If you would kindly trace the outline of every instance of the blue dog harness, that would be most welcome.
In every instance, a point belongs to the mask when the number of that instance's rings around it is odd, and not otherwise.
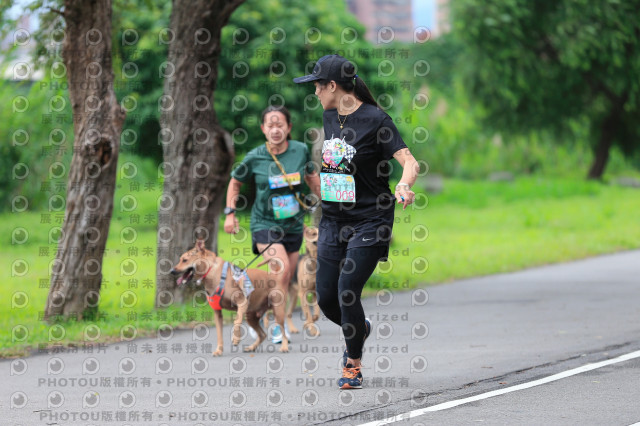
[[[247,300],[254,289],[254,287],[246,271],[243,271],[235,265],[225,261],[222,268],[222,271],[219,285],[216,288],[212,296],[207,295],[207,299],[212,309],[218,311],[223,310],[220,304],[225,288],[225,283],[229,266],[232,268],[232,274],[234,281],[237,281],[241,276],[244,277],[243,290]]]

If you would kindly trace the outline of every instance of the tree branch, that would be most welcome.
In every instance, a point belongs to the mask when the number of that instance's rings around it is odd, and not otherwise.
[[[65,12],[59,9],[54,8],[50,7],[52,8],[49,8],[49,11],[57,14],[63,17],[65,17]]]

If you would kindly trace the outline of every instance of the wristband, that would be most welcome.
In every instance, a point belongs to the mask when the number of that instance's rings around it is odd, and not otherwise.
[[[398,186],[405,186],[409,189],[411,188],[409,184],[402,182],[398,182],[400,183],[396,184],[396,190]]]

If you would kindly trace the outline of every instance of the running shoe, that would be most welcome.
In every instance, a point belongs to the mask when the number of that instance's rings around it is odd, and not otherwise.
[[[343,369],[342,377],[338,380],[338,384],[339,388],[344,389],[361,389],[362,387],[363,377],[361,373],[361,367],[355,367],[351,364],[347,364]]]
[[[365,344],[364,343],[371,333],[372,326],[371,323],[370,319],[366,318],[365,319],[365,324],[366,328],[365,335],[363,342],[363,346]],[[344,369],[347,365],[348,353],[346,348],[343,353],[343,367]]]
[[[272,339],[272,343],[274,344],[278,344],[282,343],[282,334],[281,327],[277,324],[276,324],[273,330]],[[291,337],[287,326],[285,323],[285,333],[289,342],[291,341]]]

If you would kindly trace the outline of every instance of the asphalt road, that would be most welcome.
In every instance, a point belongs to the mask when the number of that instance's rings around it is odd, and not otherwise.
[[[2,425],[65,424],[360,424],[538,379],[640,349],[640,250],[562,264],[467,280],[393,295],[384,291],[364,303],[374,329],[363,356],[365,384],[362,390],[340,391],[336,386],[343,343],[338,328],[324,319],[318,322],[322,334],[317,339],[294,334],[290,353],[280,354],[276,345],[264,344],[255,355],[230,350],[230,327],[225,327],[225,355],[221,358],[211,358],[209,344],[215,341],[215,329],[176,331],[168,336],[107,345],[89,352],[40,354],[25,359],[0,361],[3,385],[0,389]],[[398,424],[631,424],[640,421],[640,361],[634,359],[536,387],[424,415]]]

